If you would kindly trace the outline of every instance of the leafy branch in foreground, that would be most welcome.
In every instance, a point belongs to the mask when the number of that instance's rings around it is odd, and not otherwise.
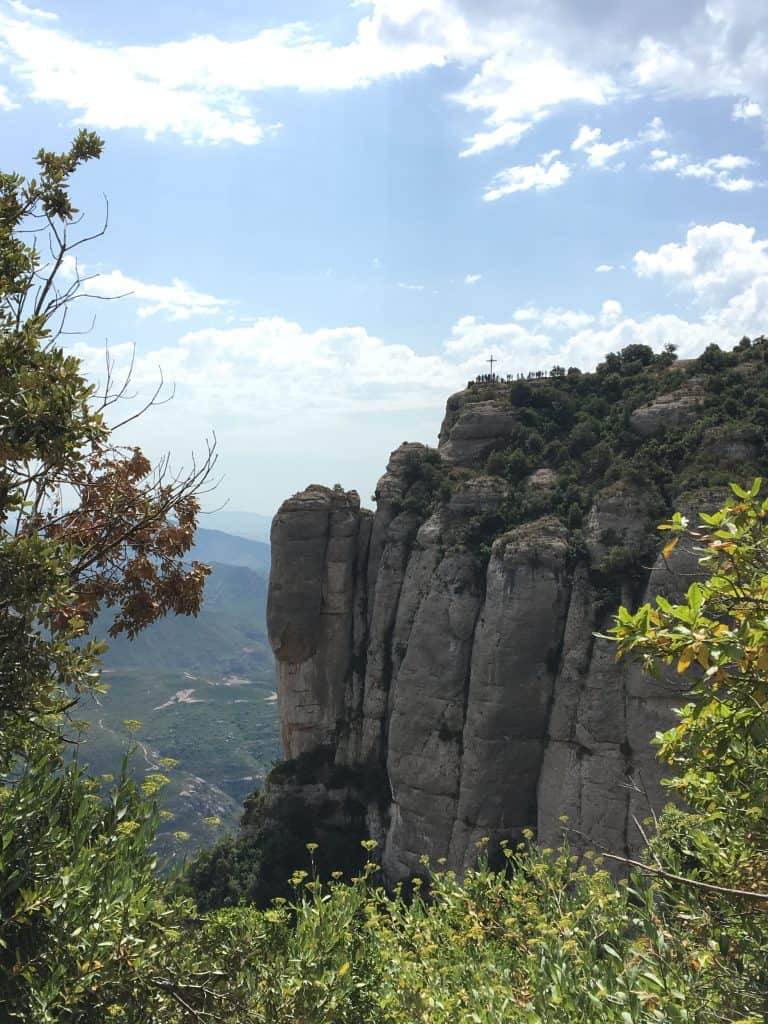
[[[765,893],[768,888],[768,499],[760,496],[762,481],[757,478],[749,490],[731,484],[733,495],[723,508],[711,514],[701,514],[701,525],[694,528],[679,513],[660,528],[673,534],[666,550],[667,555],[683,539],[695,545],[706,577],[690,585],[684,603],[674,604],[661,597],[631,613],[621,608],[611,635],[616,640],[618,656],[640,657],[646,670],[656,675],[667,665],[688,681],[691,700],[678,710],[678,724],[657,738],[660,759],[677,773],[666,785],[683,800],[688,809],[668,815],[654,846],[674,855],[681,873],[708,883]]]
[[[63,756],[61,716],[87,688],[99,689],[98,659],[104,645],[88,639],[88,630],[103,605],[116,609],[110,633],[131,636],[167,612],[196,614],[209,567],[185,560],[193,544],[200,496],[208,486],[216,458],[214,444],[188,473],[174,473],[167,457],[154,467],[137,447],[117,444],[105,413],[127,396],[128,380],[116,386],[109,357],[103,394],[84,377],[79,360],[61,348],[72,303],[87,296],[87,283],[74,252],[104,232],[73,239],[71,232],[81,220],[70,198],[70,177],[82,164],[99,157],[103,144],[95,134],[82,130],[66,153],[38,152],[39,176],[28,181],[19,174],[0,173],[0,773],[0,1019],[49,1024],[53,1021],[198,1021],[199,988],[191,964],[174,971],[171,961],[176,937],[191,922],[192,907],[167,899],[167,884],[158,877],[152,847],[157,819],[151,778],[140,788],[125,770],[110,790]],[[158,404],[159,389],[143,408]]]
[[[106,389],[100,397],[83,374],[78,359],[65,353],[60,343],[73,302],[87,295],[87,279],[81,275],[74,252],[103,232],[72,239],[71,232],[80,219],[69,195],[70,176],[83,164],[99,157],[103,144],[95,134],[82,130],[66,153],[38,152],[39,176],[28,181],[19,174],[0,173],[0,766],[30,747],[82,690],[98,685],[97,662],[103,646],[87,639],[87,632],[103,604],[117,608],[111,632],[132,635],[167,612],[194,614],[199,610],[207,566],[184,561],[193,543],[200,496],[208,485],[216,461],[215,444],[209,445],[202,461],[186,473],[174,473],[167,458],[153,469],[139,448],[117,444],[104,413],[125,396],[127,383],[115,387],[108,356]]]

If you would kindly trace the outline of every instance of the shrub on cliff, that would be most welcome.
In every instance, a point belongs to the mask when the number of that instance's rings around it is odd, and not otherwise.
[[[678,499],[689,489],[727,484],[733,477],[748,478],[766,470],[764,461],[768,435],[768,340],[744,340],[729,354],[712,345],[697,359],[678,364],[672,345],[657,355],[646,345],[630,345],[617,353],[609,353],[594,373],[559,376],[532,382],[516,381],[508,385],[509,401],[518,419],[505,441],[506,447],[495,450],[488,460],[488,471],[504,477],[511,486],[500,508],[500,533],[545,514],[556,514],[567,527],[584,517],[603,488],[621,481],[653,498],[647,518],[647,534],[634,555],[645,557],[646,542],[654,537],[655,520],[672,513]],[[673,417],[644,434],[633,425],[633,412],[662,395],[669,396],[682,387],[688,401],[695,394],[695,415]],[[545,466],[554,472],[554,485],[533,496],[526,482],[531,472]],[[464,543],[480,557],[488,552],[493,536],[479,547],[471,530]]]

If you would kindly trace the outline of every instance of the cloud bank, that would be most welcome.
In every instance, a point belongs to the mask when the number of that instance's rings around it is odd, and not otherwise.
[[[280,127],[259,115],[258,100],[265,93],[289,89],[310,92],[362,89],[378,81],[449,66],[466,70],[466,81],[449,99],[480,118],[479,129],[467,139],[461,155],[469,157],[517,143],[535,124],[569,103],[603,107],[625,96],[732,98],[735,119],[759,118],[768,105],[768,6],[755,0],[681,0],[674,4],[638,4],[633,0],[597,5],[589,0],[542,0],[536,5],[488,0],[380,0],[356,4],[362,12],[346,43],[332,43],[317,28],[305,23],[286,23],[237,40],[223,39],[211,34],[142,45],[87,41],[68,33],[52,12],[28,6],[19,0],[4,0],[0,12],[0,60],[17,85],[35,101],[62,104],[72,112],[74,121],[102,129],[136,129],[150,139],[169,133],[188,143],[258,143]]]
[[[505,321],[488,321],[477,315],[462,316],[451,328],[437,353],[422,354],[412,345],[387,342],[360,325],[310,329],[284,317],[261,317],[233,326],[208,326],[183,333],[175,344],[140,353],[135,366],[135,383],[149,387],[156,378],[158,364],[177,385],[178,402],[200,417],[252,420],[289,415],[292,409],[306,422],[314,416],[368,414],[374,411],[433,408],[477,373],[485,372],[489,350],[498,358],[501,373],[526,372],[559,364],[591,369],[609,352],[637,342],[659,349],[673,341],[683,356],[696,354],[714,340],[727,348],[745,334],[760,335],[768,321],[768,240],[757,238],[755,228],[728,222],[690,227],[684,239],[663,244],[653,251],[638,250],[632,266],[636,277],[655,281],[690,304],[689,314],[664,313],[638,317],[628,315],[619,299],[608,296],[593,309],[540,308],[530,305],[511,310]],[[153,311],[172,315],[189,305],[198,312],[216,312],[209,303],[221,303],[189,288],[156,292],[145,285],[142,298]],[[103,365],[103,348],[82,341],[71,348],[97,376]],[[130,361],[132,347],[126,344],[112,349],[118,369]],[[128,280],[120,275],[105,275],[104,293]]]

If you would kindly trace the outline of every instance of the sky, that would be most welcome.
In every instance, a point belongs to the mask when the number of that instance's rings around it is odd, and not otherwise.
[[[106,141],[102,158],[79,170],[73,189],[85,232],[101,228],[108,202],[108,232],[77,251],[90,295],[74,307],[66,344],[94,380],[103,381],[106,351],[118,376],[131,366],[135,403],[152,394],[161,375],[174,398],[123,429],[118,438],[183,466],[216,435],[221,483],[207,504],[271,515],[283,499],[313,482],[358,489],[366,505],[392,449],[405,440],[435,444],[446,399],[495,359],[502,374],[574,365],[590,370],[608,353],[635,341],[693,356],[714,340],[724,348],[768,331],[768,5],[762,0],[613,0],[279,0],[110,4],[79,0],[44,4],[0,0],[0,169],[31,174],[37,149],[65,149],[79,127],[93,129]]]

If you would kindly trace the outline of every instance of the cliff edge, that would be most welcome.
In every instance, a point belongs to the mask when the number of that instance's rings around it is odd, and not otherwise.
[[[415,873],[424,854],[458,871],[473,863],[480,838],[516,840],[530,826],[546,846],[559,842],[565,815],[574,845],[634,856],[644,845],[641,823],[666,801],[650,740],[671,723],[682,693],[675,677],[652,682],[634,665],[615,663],[612,644],[596,638],[621,603],[634,607],[660,593],[674,599],[697,573],[696,553],[677,548],[667,561],[659,554],[654,526],[676,508],[692,517],[719,504],[727,481],[754,476],[764,463],[768,384],[768,345],[760,340],[683,365],[639,345],[607,358],[595,374],[572,372],[534,381],[480,380],[449,399],[437,449],[406,443],[394,452],[376,489],[376,513],[362,509],[357,492],[313,486],[285,501],[273,522],[268,628],[277,663],[280,716],[286,757],[296,762],[319,755],[345,777],[369,835],[380,842],[385,877],[391,882]]]

